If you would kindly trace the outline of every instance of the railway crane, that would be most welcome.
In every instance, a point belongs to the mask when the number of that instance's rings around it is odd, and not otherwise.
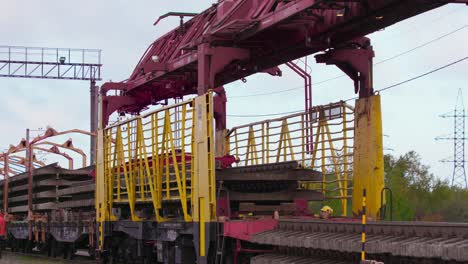
[[[55,254],[59,248],[66,248],[69,256],[78,243],[87,245],[102,263],[126,263],[138,261],[145,263],[309,263],[331,259],[337,263],[355,263],[366,256],[390,263],[465,263],[468,259],[467,250],[468,225],[459,223],[381,222],[386,202],[382,195],[384,188],[382,132],[380,96],[374,93],[372,70],[374,51],[366,35],[406,19],[451,3],[468,4],[467,0],[221,0],[199,14],[171,12],[160,17],[155,23],[169,16],[180,17],[180,26],[151,43],[128,79],[121,82],[107,82],[100,87],[100,121],[97,139],[96,182],[84,177],[87,172],[75,173],[53,167],[54,175],[45,172],[34,186],[39,187],[60,174],[68,175],[68,188],[48,190],[66,210],[71,203],[77,206],[67,217],[55,214],[52,229],[38,219],[34,228],[37,235],[31,240]],[[359,95],[354,107],[342,102],[321,106],[312,106],[310,84],[306,86],[304,112],[227,129],[226,120],[227,97],[223,86],[256,73],[282,76],[278,65],[286,64],[308,79],[291,61],[314,53],[317,62],[336,66],[354,81],[354,92]],[[329,220],[317,219],[308,208],[309,202],[326,199],[327,161],[332,160],[342,208],[345,213],[352,183],[352,212],[354,216],[368,215],[372,220],[367,225],[367,243],[361,243],[361,224],[356,218],[338,217]],[[26,236],[27,223],[19,222],[9,224],[9,232]],[[133,116],[118,122],[109,122],[112,114]],[[12,179],[12,186],[20,191],[23,176]],[[90,209],[88,196],[94,192],[94,208]],[[86,209],[86,220],[76,224],[73,219],[82,219]],[[344,150],[340,155],[335,150],[338,145]],[[169,99],[178,99],[177,103],[169,104]],[[152,110],[147,109],[152,105],[162,105]],[[41,211],[43,207],[35,205],[35,211]],[[53,238],[47,239],[47,229]],[[343,126],[335,131],[333,125]]]
[[[98,159],[97,186],[115,185],[123,174],[128,186],[133,177],[156,174],[148,197],[129,192],[124,207],[116,201],[122,201],[116,190],[104,189],[97,190],[96,203],[99,227],[99,248],[103,253],[107,244],[112,244],[110,237],[117,231],[123,232],[131,226],[144,230],[147,223],[137,215],[139,203],[151,197],[154,208],[150,212],[157,225],[155,233],[160,260],[182,263],[195,256],[197,263],[208,263],[217,260],[225,246],[217,247],[214,242],[220,240],[220,232],[226,234],[239,228],[249,230],[249,223],[224,222],[224,231],[217,230],[220,212],[224,210],[218,195],[229,179],[246,180],[257,171],[270,170],[275,164],[260,168],[252,163],[253,170],[220,167],[216,170],[214,163],[230,154],[225,151],[230,131],[226,130],[226,96],[223,85],[261,72],[276,76],[282,75],[277,66],[314,53],[317,62],[336,66],[354,81],[354,92],[359,95],[355,106],[354,171],[353,214],[361,215],[362,190],[367,189],[367,214],[378,219],[381,205],[385,202],[381,198],[381,191],[384,187],[380,96],[374,94],[372,79],[372,61],[375,53],[366,35],[408,18],[450,3],[468,4],[466,0],[439,1],[429,0],[376,0],[346,1],[324,0],[226,0],[218,2],[199,14],[169,13],[161,17],[178,16],[181,20],[180,26],[152,42],[126,81],[105,83],[101,89],[102,107],[100,141],[102,145]],[[169,143],[158,144],[158,140],[171,141],[171,114],[166,106],[163,118],[158,113],[145,115],[126,124],[108,125],[109,117],[113,112],[138,114],[150,105],[165,104],[170,98],[180,98],[193,94],[198,95],[190,105],[193,109],[193,137],[191,141],[191,154],[184,150],[186,146]],[[152,155],[148,153],[144,122],[152,123],[151,129],[154,147]],[[133,144],[129,141],[125,144],[124,133],[132,129],[137,130],[132,150],[124,154],[126,146]],[[174,180],[157,173],[155,163],[165,168],[172,164]],[[164,120],[164,131],[159,134],[153,120]],[[269,186],[273,182],[260,175],[254,182]],[[193,164],[190,180],[181,170],[189,164]],[[175,199],[180,203],[179,214],[170,212]],[[130,212],[126,220],[120,220],[122,210]],[[295,189],[279,175],[278,182]],[[234,184],[225,188],[232,190],[231,200],[235,195]],[[309,180],[314,172],[301,172]],[[211,127],[211,116],[216,120],[216,128]],[[314,145],[310,145],[307,154],[312,154]],[[175,258],[166,257],[174,249]],[[144,188],[140,185],[133,183],[133,188]],[[313,118],[306,115],[307,124]],[[147,172],[135,172],[135,167]],[[244,177],[234,177],[244,171]],[[212,98],[208,95],[213,92],[217,95]],[[135,243],[145,238],[137,237]],[[191,17],[187,22],[182,21],[186,17]],[[115,164],[122,164],[116,170]]]

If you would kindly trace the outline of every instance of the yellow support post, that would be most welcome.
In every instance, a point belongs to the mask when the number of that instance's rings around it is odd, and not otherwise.
[[[104,250],[104,222],[108,219],[106,195],[105,184],[104,153],[104,131],[99,128],[97,136],[97,151],[96,155],[97,159],[96,164],[96,181],[95,202],[96,216],[98,228],[99,235],[98,242],[98,246],[99,250]]]
[[[258,157],[256,145],[257,145],[255,138],[254,131],[252,126],[250,126],[248,134],[248,141],[246,153],[246,161],[245,165],[247,166],[250,159],[251,161],[251,165],[258,165]]]
[[[209,241],[210,238],[208,225],[216,220],[216,202],[215,191],[216,187],[214,169],[215,169],[214,158],[214,147],[213,116],[213,109],[212,94],[210,93],[197,97],[194,101],[194,132],[193,159],[194,164],[192,177],[193,194],[192,211],[193,221],[198,224],[198,229],[199,233],[198,240],[198,245],[196,245],[198,255],[203,258],[207,257]]]
[[[98,229],[98,250],[104,250],[105,234],[105,222],[112,220],[109,205],[108,197],[108,193],[109,189],[106,183],[106,155],[108,155],[110,150],[111,143],[107,144],[108,137],[111,138],[112,136],[105,133],[102,127],[102,122],[100,121],[97,134],[96,166],[96,177],[95,181],[96,185],[95,196],[95,203],[96,217]],[[102,120],[102,113],[98,119]]]
[[[348,159],[347,154],[348,156],[347,147],[348,149],[347,140],[347,117],[346,106],[344,105],[342,106],[343,118],[343,184],[343,196],[345,197],[342,201],[342,206],[343,211],[342,212],[342,216],[347,216],[348,208]]]
[[[384,168],[383,153],[382,130],[381,105],[379,95],[373,95],[369,97],[356,100],[355,109],[355,130],[354,153],[353,166],[354,170],[353,183],[354,188],[352,200],[353,214],[358,215],[362,215],[361,208],[362,194],[363,190],[367,190],[367,214],[368,218],[377,220],[381,203],[381,198],[380,193],[384,186]]]

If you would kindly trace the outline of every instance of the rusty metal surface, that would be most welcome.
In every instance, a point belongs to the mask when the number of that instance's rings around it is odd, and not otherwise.
[[[405,222],[370,222],[366,227],[366,251],[370,254],[389,254],[395,256],[400,256],[416,258],[434,258],[443,260],[468,261],[468,224],[458,223]],[[311,220],[281,220],[277,230],[270,231],[258,234],[253,237],[253,241],[257,243],[293,248],[304,248],[336,251],[353,253],[361,251],[361,227],[359,222],[338,222]]]
[[[57,191],[57,195],[60,196],[76,194],[81,193],[85,193],[94,192],[95,188],[95,186],[93,182],[92,184],[88,184],[79,186],[74,186],[67,188],[62,189]]]
[[[94,197],[90,198],[81,200],[69,201],[62,202],[58,204],[58,208],[68,208],[87,207],[94,207]]]
[[[56,203],[54,202],[47,202],[43,203],[33,204],[33,210],[40,211],[47,211],[54,210],[58,208]],[[9,212],[14,214],[15,213],[26,213],[28,210],[27,199],[24,204],[23,202],[23,205],[15,206],[9,208]]]
[[[229,198],[234,201],[292,201],[296,199],[302,199],[310,201],[318,201],[323,200],[324,197],[322,193],[316,191],[310,190],[297,190],[293,191],[289,190],[285,190],[287,191],[273,192],[246,193],[242,192],[229,192]]]
[[[75,170],[70,170],[62,168],[56,163],[54,163],[34,170],[34,176],[37,178],[44,178],[41,176],[55,177],[58,173],[62,178],[71,180],[74,179],[90,179],[90,174],[94,167],[88,167]],[[25,173],[18,174],[9,178],[10,184],[20,181],[27,181],[28,177],[28,172],[23,172]],[[3,186],[4,181],[2,179],[0,182],[0,186]]]
[[[301,168],[299,162],[297,161],[288,161],[284,162],[280,162],[269,164],[252,165],[248,166],[241,166],[229,168],[216,171],[222,171],[224,170],[229,171],[232,173],[245,173],[263,171],[268,171],[286,169],[296,169]]]
[[[94,189],[94,181],[90,176],[93,167],[89,167],[76,170],[69,170],[61,168],[56,164],[52,164],[36,169],[34,173],[32,188],[32,196],[33,202],[32,209],[41,213],[61,208],[94,207],[94,199],[93,195]],[[25,218],[28,210],[28,194],[27,173],[22,173],[10,178],[9,183],[8,204],[9,202],[9,213],[17,215],[21,219]],[[0,192],[3,192],[3,188],[0,188]],[[1,186],[4,181],[0,181]]]
[[[67,222],[65,223],[54,223],[49,226],[49,231],[52,236],[58,241],[63,242],[72,242],[76,241],[81,237],[88,234],[90,225],[86,223]]]
[[[289,181],[322,181],[322,175],[320,172],[308,169],[283,169],[272,171],[268,170],[264,171],[259,171],[241,172],[236,170],[236,168],[232,168],[216,171],[216,179],[226,181],[256,181],[260,180]]]
[[[324,200],[323,194],[314,190],[299,190],[299,181],[320,181],[322,178],[322,174],[314,170],[301,168],[300,163],[296,161],[288,161],[269,164],[265,164],[246,166],[242,166],[224,169],[216,170],[216,177],[217,181],[222,181],[222,185],[228,193],[230,201],[243,202],[260,202],[264,201],[285,202],[291,202],[296,199],[302,199],[310,201]]]
[[[38,192],[33,194],[33,199],[55,198],[56,196],[56,195],[55,191],[50,190],[48,191]],[[28,197],[28,195],[19,195],[21,196],[16,196],[8,199],[9,202],[18,202],[27,201]]]

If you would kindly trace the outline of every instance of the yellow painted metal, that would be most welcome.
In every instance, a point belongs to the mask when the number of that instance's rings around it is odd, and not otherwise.
[[[194,122],[195,128],[193,148],[194,160],[194,171],[192,180],[193,188],[193,201],[197,201],[192,204],[193,220],[199,224],[199,255],[203,257],[206,253],[207,236],[205,227],[206,223],[216,221],[216,190],[214,154],[214,145],[212,97],[211,93],[206,95],[195,98],[194,105],[195,103],[196,116]]]
[[[341,201],[342,201],[342,216],[347,216],[348,208],[348,199],[345,197],[348,197],[348,148],[344,147],[342,156],[343,158],[343,175],[342,173],[343,179],[343,197]],[[347,123],[347,114],[343,115],[343,146],[347,146],[348,141],[347,136],[348,135],[347,130],[348,130]],[[346,114],[346,107],[344,104],[342,107],[342,112]]]
[[[105,186],[105,178],[101,176],[104,175],[104,153],[105,149],[103,144],[104,140],[103,130],[99,130],[97,136],[97,152],[96,159],[97,157],[96,166],[96,173],[97,175],[96,180],[95,197],[95,201],[96,217],[99,231],[98,246],[101,251],[104,246],[104,241],[103,222],[108,219],[106,201],[104,186]]]
[[[98,248],[103,251],[105,239],[104,234],[104,222],[113,219],[111,212],[111,206],[112,206],[109,202],[108,183],[103,175],[105,175],[106,169],[106,161],[110,154],[108,147],[105,143],[106,143],[106,136],[102,127],[99,127],[97,135],[96,175],[95,202],[96,218],[98,229],[99,234],[98,239]],[[102,116],[100,116],[100,120],[102,120]]]
[[[327,176],[326,164],[325,145],[324,147],[325,141],[325,130],[324,128],[325,124],[322,117],[322,119],[319,119],[319,126],[322,127],[320,135],[321,135],[321,140],[322,144],[321,151],[321,161],[322,181],[322,191],[326,196],[327,192],[327,180],[326,176]],[[319,150],[317,149],[313,150],[315,151]]]
[[[314,169],[323,172],[323,179],[319,182],[305,182],[300,186],[304,188],[320,190],[329,198],[339,199],[341,203],[341,213],[346,216],[350,188],[348,183],[352,178],[352,158],[353,146],[354,108],[343,102],[339,102],[327,105],[315,107],[308,112],[300,113],[274,119],[265,120],[232,128],[228,133],[229,152],[239,158],[238,166],[261,164],[267,164],[285,161],[298,161],[302,167]]]
[[[205,215],[205,207],[202,205],[205,204],[205,199],[204,197],[200,197],[199,200],[199,204],[201,205],[199,208],[200,212],[199,217],[199,240],[200,246],[199,244],[200,251],[199,255],[203,257],[206,255],[206,240],[205,231],[206,233],[205,226],[206,222]]]
[[[246,164],[247,166],[250,160],[250,165],[258,165],[258,160],[257,145],[255,141],[255,139],[254,132],[252,127],[250,127],[249,130],[248,142],[247,149],[246,162]],[[249,158],[249,154],[251,155]]]
[[[381,203],[381,198],[380,193],[384,186],[384,171],[383,154],[382,131],[380,95],[374,95],[367,98],[357,99],[355,107],[355,132],[354,163],[353,162],[354,172],[353,183],[354,189],[352,198],[353,204],[353,214],[360,215],[360,203],[362,199],[362,193],[363,189],[367,189],[367,204],[366,211],[368,218],[378,219],[379,210]]]
[[[102,152],[98,152],[98,164],[96,200],[96,210],[102,213],[98,214],[99,223],[116,220],[111,214],[113,206],[124,204],[128,205],[132,221],[145,220],[137,215],[136,208],[138,203],[151,203],[154,209],[154,215],[145,217],[160,222],[172,220],[160,214],[166,201],[179,202],[184,221],[189,222],[195,221],[191,215],[196,215],[198,222],[200,215],[200,208],[203,207],[203,221],[207,222],[215,220],[216,212],[214,166],[214,158],[212,94],[210,93],[196,98],[169,106],[111,125],[104,129],[99,130],[98,143]]]

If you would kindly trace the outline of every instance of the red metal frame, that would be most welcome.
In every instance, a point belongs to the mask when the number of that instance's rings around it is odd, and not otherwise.
[[[149,105],[158,103],[170,98],[180,98],[189,94],[199,94],[258,72],[267,72],[277,75],[282,74],[274,67],[301,57],[322,51],[338,49],[349,42],[397,22],[449,3],[468,3],[468,0],[449,0],[441,1],[419,0],[365,0],[359,1],[313,0],[282,1],[272,0],[224,0],[212,6],[200,14],[182,24],[184,30],[174,29],[151,44],[139,62],[128,80],[116,83],[110,82],[102,85],[104,124],[107,124],[109,115],[116,111],[120,112],[137,113]],[[337,66],[342,68],[340,55],[328,52],[331,60],[337,59]],[[361,95],[370,94],[365,89],[361,89]],[[118,92],[113,96],[107,93],[112,90]]]
[[[278,220],[271,218],[260,218],[262,219],[246,220],[241,220],[229,221],[224,223],[224,236],[236,239],[247,241],[251,241],[251,237],[256,234],[259,233],[275,229],[278,224]]]
[[[287,62],[286,65],[297,74],[304,79],[304,88],[305,108],[305,112],[309,112],[309,110],[313,108],[312,99],[312,78],[310,74],[305,70],[301,68],[296,64],[292,62]],[[313,129],[311,123],[312,118],[311,114],[306,116],[306,125],[308,126],[306,130],[306,151],[311,154],[313,145]],[[304,65],[307,67],[307,64]]]
[[[234,251],[233,259],[233,263],[236,264],[238,264],[238,257],[240,253],[254,253],[258,254],[263,253],[270,253],[274,251],[272,250],[254,249],[244,248],[242,247],[241,240],[237,239],[236,242],[236,247]]]

